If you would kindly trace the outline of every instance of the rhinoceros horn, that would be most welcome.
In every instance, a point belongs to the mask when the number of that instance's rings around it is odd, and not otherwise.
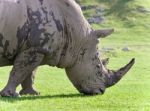
[[[92,31],[91,35],[92,33],[92,36],[99,38],[104,38],[108,36],[109,35],[114,32],[114,29],[99,29],[101,30],[96,30]]]
[[[114,85],[115,84],[128,72],[135,62],[135,61],[134,57],[128,64],[116,71],[108,70],[108,74],[106,74],[106,87],[109,87]]]

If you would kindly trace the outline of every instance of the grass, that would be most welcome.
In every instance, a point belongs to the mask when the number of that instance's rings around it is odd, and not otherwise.
[[[106,90],[105,95],[91,96],[86,96],[79,94],[70,82],[66,76],[64,70],[50,67],[48,66],[43,66],[38,68],[35,84],[36,89],[41,92],[41,96],[24,96],[17,98],[0,98],[0,111],[35,111],[39,110],[46,111],[104,111],[150,111],[150,67],[150,35],[150,25],[149,21],[150,17],[150,14],[145,14],[134,11],[129,12],[124,9],[120,8],[119,5],[123,5],[123,2],[126,2],[126,6],[131,10],[140,5],[148,8],[150,7],[150,0],[143,0],[141,3],[141,0],[114,0],[114,3],[112,4],[111,0],[93,0],[93,3],[89,0],[82,0],[84,4],[97,5],[102,5],[108,8],[107,12],[113,11],[106,14],[107,18],[106,22],[102,24],[93,24],[93,28],[108,27],[110,26],[115,28],[116,32],[109,37],[100,41],[99,47],[101,48],[106,47],[110,48],[110,47],[115,49],[110,52],[106,53],[102,53],[102,57],[110,57],[110,63],[108,67],[112,69],[116,69],[125,64],[133,57],[137,58],[136,59],[136,63],[127,75],[116,85]],[[2,89],[6,84],[11,67],[0,67],[0,88]],[[128,52],[123,52],[121,49],[127,46],[132,50]],[[85,13],[89,13],[86,15],[92,15],[93,11],[89,10]],[[19,91],[20,87],[16,90]]]

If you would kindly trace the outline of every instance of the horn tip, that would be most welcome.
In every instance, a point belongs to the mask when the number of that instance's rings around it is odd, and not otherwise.
[[[135,58],[132,58],[130,62],[130,63],[134,64],[135,62]]]

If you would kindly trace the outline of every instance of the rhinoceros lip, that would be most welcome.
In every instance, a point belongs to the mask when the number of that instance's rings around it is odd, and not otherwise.
[[[102,94],[100,95],[104,94],[105,90],[104,90],[100,88],[96,90],[86,90],[80,89],[79,92],[84,94],[87,95],[95,95]]]

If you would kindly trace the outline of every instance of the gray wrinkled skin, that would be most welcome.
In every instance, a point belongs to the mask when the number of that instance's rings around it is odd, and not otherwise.
[[[98,59],[97,50],[98,38],[103,38],[112,33],[114,29],[93,30],[87,21],[84,17],[78,4],[73,0],[0,0],[0,66],[4,66],[13,65],[12,71],[10,72],[10,76],[7,84],[1,92],[1,96],[15,97],[19,95],[16,92],[16,87],[21,83],[22,89],[19,94],[40,94],[32,87],[35,73],[35,69],[40,65],[45,65],[56,66],[60,68],[65,68],[68,77],[79,92],[86,94],[103,94],[106,88],[111,86],[118,82],[127,71],[131,68],[134,63],[134,59],[128,64],[124,67],[116,71],[112,71],[106,68],[109,59],[103,60]]]

